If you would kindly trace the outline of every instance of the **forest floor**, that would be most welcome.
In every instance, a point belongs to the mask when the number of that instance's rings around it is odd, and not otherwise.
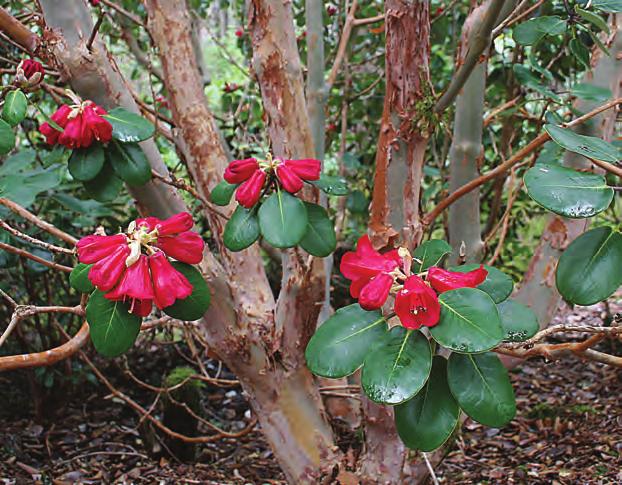
[[[139,416],[111,395],[84,370],[74,368],[73,383],[65,382],[54,394],[47,393],[33,402],[31,391],[33,378],[24,372],[0,375],[0,484],[141,483],[188,484],[285,484],[270,450],[257,429],[237,439],[222,439],[199,446],[194,464],[184,464],[163,453],[162,441]],[[563,361],[548,363],[541,359],[530,360],[511,373],[518,404],[517,417],[504,429],[493,429],[468,421],[445,459],[436,471],[439,483],[454,484],[490,483],[595,484],[622,483],[622,371],[598,364],[569,358]],[[202,407],[211,421],[233,431],[245,428],[249,419],[248,408],[239,387],[215,388],[203,389]],[[136,350],[127,357],[135,373],[146,380],[179,363],[166,351],[154,360],[152,352]],[[101,369],[120,389],[148,408],[154,400],[154,393],[139,388],[124,375],[118,362],[98,361]],[[563,313],[556,321],[600,324],[604,307],[597,306]],[[48,414],[36,416],[36,408],[46,410]],[[612,312],[622,311],[622,305],[612,305]],[[604,342],[602,349],[611,351],[610,342]],[[154,415],[160,412],[158,403],[153,408]]]

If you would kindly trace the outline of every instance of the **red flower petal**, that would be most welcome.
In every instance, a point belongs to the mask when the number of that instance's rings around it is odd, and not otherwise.
[[[436,267],[430,267],[428,270],[427,280],[434,289],[439,293],[459,288],[468,287],[476,287],[486,279],[488,272],[482,264],[478,269],[465,273],[449,271]]]
[[[249,179],[237,188],[235,195],[237,201],[243,206],[247,208],[253,207],[258,201],[261,196],[261,192],[266,179],[266,173],[262,170],[256,170],[250,177]]]
[[[405,283],[404,288],[396,294],[394,309],[404,327],[411,329],[417,329],[423,326],[432,327],[438,323],[440,316],[440,305],[436,294],[420,277],[413,275],[408,278]]]
[[[205,244],[200,235],[191,231],[187,231],[175,236],[159,237],[157,241],[157,246],[169,256],[179,261],[189,264],[198,264],[203,258],[203,252]]]
[[[259,164],[255,158],[247,158],[249,159],[235,160],[230,163],[226,169],[224,175],[224,179],[231,184],[238,184],[243,182],[250,178],[255,172],[259,170]]]
[[[41,63],[35,60],[31,59],[24,59],[20,64],[21,68],[24,72],[26,79],[30,79],[34,74],[39,73],[44,76],[45,71]]]
[[[386,273],[381,273],[375,277],[364,286],[361,291],[358,300],[361,307],[366,310],[374,310],[382,307],[389,295],[390,290],[395,279],[390,275]]]
[[[83,147],[90,146],[93,138],[103,143],[106,143],[110,141],[112,137],[112,126],[109,121],[102,117],[101,114],[107,114],[106,111],[96,105],[85,106],[83,113],[83,122],[89,133],[90,142],[86,136],[83,140]]]
[[[46,122],[40,126],[39,130],[46,138],[46,142],[50,145],[55,145],[58,141],[58,139],[62,132],[58,130]],[[51,117],[54,122],[61,127],[64,128],[67,123],[68,117],[72,110],[71,106],[65,105],[61,105]]]
[[[102,291],[109,291],[116,285],[126,268],[125,263],[127,257],[130,253],[130,247],[124,244],[117,247],[112,254],[100,260],[91,267],[88,274],[88,278],[95,287]]]
[[[187,212],[182,212],[162,221],[158,222],[155,227],[158,229],[158,236],[167,236],[181,233],[190,230],[194,224],[191,214]]]
[[[157,225],[162,223],[162,220],[158,218],[154,217],[147,217],[145,218],[139,218],[135,220],[136,224],[136,227],[145,226],[146,226],[148,232],[149,232],[156,228]]]
[[[393,259],[387,257],[374,250],[368,236],[364,235],[359,240],[357,244],[356,252],[349,252],[345,253],[341,260],[340,266],[340,270],[343,275],[350,280],[365,279],[369,280],[381,272],[389,273],[398,267],[398,263]]]
[[[286,191],[291,193],[295,193],[301,190],[304,184],[302,179],[290,168],[286,164],[280,163],[276,168],[276,175],[280,182],[282,186]]]
[[[320,179],[321,169],[321,161],[314,159],[301,159],[299,160],[286,160],[280,165],[284,165],[291,169],[297,176],[305,180],[312,181]]]
[[[148,258],[154,287],[155,303],[158,308],[162,309],[174,304],[177,299],[184,299],[191,295],[193,288],[185,276],[174,268],[162,252],[158,252]]]
[[[127,237],[123,234],[119,234],[117,235],[109,236],[93,235],[87,236],[79,240],[76,246],[78,253],[78,258],[81,263],[88,264],[96,263],[98,261],[110,255],[121,245],[127,246]]]
[[[132,313],[143,318],[148,316],[151,312],[152,306],[152,300],[144,300],[132,299],[130,306],[130,313]]]
[[[64,131],[60,135],[58,139],[58,143],[67,147],[68,148],[73,149],[81,147],[82,131],[82,117],[79,115],[69,120],[64,128]]]
[[[124,300],[128,299],[151,300],[154,298],[154,294],[152,282],[149,271],[149,265],[146,255],[141,255],[137,262],[130,266],[126,271],[117,286],[110,292],[104,296],[111,300]]]

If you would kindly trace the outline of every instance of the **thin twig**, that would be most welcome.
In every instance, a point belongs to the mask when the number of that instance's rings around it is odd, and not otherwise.
[[[11,319],[8,326],[0,337],[0,347],[3,345],[19,322],[27,317],[44,313],[72,313],[80,316],[84,316],[84,309],[80,306],[73,307],[53,306],[40,306],[40,307],[29,305],[17,305],[14,309]]]
[[[45,259],[35,255],[27,251],[13,246],[5,243],[0,243],[0,250],[4,250],[10,253],[15,254],[21,257],[29,259],[41,264],[52,269],[53,269],[69,273],[73,270],[73,268],[53,262],[49,261]]]
[[[34,245],[38,246],[51,252],[55,252],[63,254],[73,255],[75,251],[73,249],[69,249],[61,247],[42,241],[20,231],[14,228],[4,221],[5,220],[0,219],[0,226],[8,232],[12,234],[16,237],[26,241]]]
[[[87,42],[86,47],[89,52],[92,50],[92,45],[94,41],[98,31],[102,24],[105,16],[105,12],[102,10],[100,13]]]
[[[470,181],[457,189],[439,203],[434,209],[424,216],[422,221],[425,226],[429,226],[446,208],[465,195],[488,181],[504,173],[551,138],[547,132],[543,132],[534,139],[505,162],[479,177]],[[622,97],[619,97],[591,111],[567,124],[566,127],[570,128],[578,125],[608,109],[616,106],[622,104]]]
[[[73,245],[77,244],[77,239],[36,216],[20,205],[8,199],[0,197],[0,204],[6,207],[16,214],[25,219],[57,238],[63,241]]]

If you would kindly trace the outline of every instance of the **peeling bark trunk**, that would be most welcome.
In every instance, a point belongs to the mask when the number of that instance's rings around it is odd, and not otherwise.
[[[257,415],[263,431],[290,483],[315,483],[319,478],[321,461],[331,463],[333,442],[332,433],[325,418],[319,393],[312,376],[304,364],[304,348],[315,326],[318,308],[309,304],[313,298],[321,298],[323,279],[301,261],[301,254],[292,250],[284,262],[283,291],[276,304],[269,286],[257,245],[236,254],[225,249],[222,243],[223,220],[208,211],[206,215],[220,246],[225,279],[217,276],[212,287],[219,306],[208,311],[204,322],[208,340],[220,357],[239,378]],[[149,26],[154,41],[159,48],[174,119],[179,130],[178,146],[186,161],[199,191],[205,196],[219,182],[230,158],[204,98],[202,81],[192,46],[190,15],[184,0],[148,0]],[[305,112],[298,99],[302,94],[302,78],[299,83],[267,85],[268,97],[264,102],[271,111],[272,138],[283,142],[278,148],[278,155],[311,156],[307,144],[312,138],[287,116],[298,114],[300,123]],[[279,81],[283,80],[282,70],[287,60],[277,61],[278,55],[267,54],[270,61],[270,76]],[[281,114],[274,101],[288,97],[292,110]],[[266,52],[276,47],[267,45]],[[226,211],[232,213],[232,203]]]
[[[419,244],[422,233],[422,226],[420,220],[420,194],[425,152],[428,142],[430,125],[426,106],[429,96],[429,3],[424,0],[386,0],[385,5],[386,52],[385,59],[386,91],[376,159],[376,169],[370,221],[369,227],[373,244],[377,247],[392,247],[400,235],[404,244],[411,249]],[[402,484],[405,455],[405,447],[397,435],[392,416],[392,409],[366,400],[363,404],[365,417],[365,451],[360,460],[360,471],[366,483],[391,484]]]
[[[577,237],[587,229],[589,221],[585,219],[568,219],[555,215],[549,215],[546,227],[515,297],[519,301],[529,306],[536,313],[541,327],[546,327],[553,318],[561,301],[561,297],[557,291],[555,284],[555,273],[557,262],[565,248]],[[618,28],[615,41],[610,49],[610,55],[593,56],[593,76],[587,75],[584,82],[597,86],[609,88],[612,92],[614,98],[620,95],[622,78],[622,60],[619,55],[622,50],[622,29]],[[611,139],[615,121],[615,109],[600,115],[583,127],[581,133]],[[591,168],[589,160],[571,152],[566,152],[564,164],[579,168]],[[597,104],[579,100],[574,107],[581,112],[586,112],[596,107]]]
[[[371,213],[370,229],[373,243],[377,247],[392,247],[401,232],[404,243],[412,248],[418,244],[422,233],[419,210],[421,181],[425,153],[430,129],[426,104],[430,97],[429,86],[429,3],[424,0],[387,0],[385,4],[386,48],[385,61],[386,91],[376,159],[376,168]],[[403,193],[393,188],[403,186]]]
[[[133,112],[139,112],[137,105],[103,44],[96,38],[91,51],[87,50],[86,43],[93,28],[90,11],[85,3],[68,0],[39,0],[48,29],[45,34],[45,39],[51,47],[52,54],[59,63],[59,68],[69,81],[73,89],[85,99],[90,99],[106,108],[121,106]],[[142,213],[164,218],[187,209],[175,189],[157,180],[153,180],[143,186],[127,188],[135,199]],[[168,171],[153,140],[148,140],[140,143],[153,169],[166,176]]]

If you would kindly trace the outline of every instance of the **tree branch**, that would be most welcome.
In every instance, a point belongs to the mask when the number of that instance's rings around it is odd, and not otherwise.
[[[490,44],[492,37],[492,31],[495,25],[505,1],[506,0],[492,0],[491,4],[480,27],[471,40],[468,51],[461,66],[457,70],[445,92],[437,102],[434,108],[435,113],[441,113],[448,107],[458,94],[469,77],[473,69],[479,61],[481,55]]]
[[[4,8],[0,6],[0,31],[5,32],[7,36],[32,54],[36,52],[40,42],[40,38],[27,27],[14,17]]]

